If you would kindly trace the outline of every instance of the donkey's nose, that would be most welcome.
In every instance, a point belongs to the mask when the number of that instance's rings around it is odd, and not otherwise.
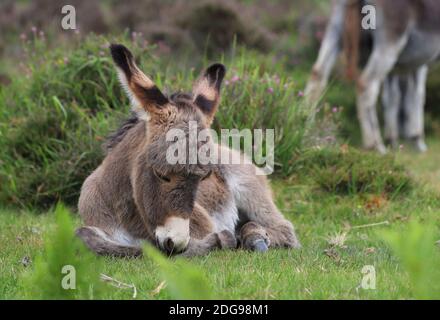
[[[169,237],[164,240],[163,245],[164,249],[169,253],[173,252],[174,248],[174,244],[173,240]]]

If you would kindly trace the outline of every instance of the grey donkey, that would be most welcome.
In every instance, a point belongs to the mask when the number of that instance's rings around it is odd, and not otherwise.
[[[363,138],[364,148],[375,149],[382,153],[387,152],[380,133],[376,107],[381,85],[383,85],[382,99],[385,113],[385,138],[392,146],[397,147],[399,135],[412,141],[418,150],[425,151],[426,147],[424,140],[424,111],[426,83],[428,65],[438,59],[440,52],[440,24],[438,18],[440,14],[440,1],[434,0],[336,0],[329,25],[310,79],[306,89],[306,95],[313,101],[317,100],[326,86],[329,76],[337,57],[343,46],[343,42],[351,48],[359,48],[359,32],[371,38],[370,51],[366,59],[365,66],[358,79],[357,94],[357,110]],[[376,12],[376,30],[361,30],[361,8],[365,5],[374,5]],[[348,57],[351,63],[358,64],[357,54],[354,49],[353,56]],[[365,47],[361,47],[361,51],[368,51]],[[398,120],[404,118],[403,123]],[[399,114],[405,116],[399,118]]]
[[[200,129],[209,128],[219,105],[221,84],[225,74],[225,67],[220,64],[213,64],[204,71],[195,83],[191,94],[176,93],[168,97],[138,68],[130,51],[122,45],[111,45],[110,49],[123,87],[130,98],[135,115],[110,140],[107,146],[107,154],[101,165],[87,178],[82,187],[78,208],[85,225],[77,230],[77,234],[91,250],[98,254],[125,257],[142,255],[142,242],[146,241],[153,244],[166,253],[187,256],[203,255],[215,249],[240,247],[251,250],[264,251],[271,247],[299,248],[300,245],[291,222],[284,218],[274,203],[266,177],[259,174],[259,168],[247,161],[230,161],[239,164],[199,163],[190,162],[171,164],[167,161],[167,151],[176,141],[167,139],[167,132],[177,128],[189,135],[189,123],[195,122]],[[208,137],[204,143],[197,143],[196,150],[208,146],[233,158],[243,160],[244,155],[227,147],[216,144]]]

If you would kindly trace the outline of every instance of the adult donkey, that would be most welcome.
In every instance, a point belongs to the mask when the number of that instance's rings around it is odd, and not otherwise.
[[[118,256],[136,256],[141,254],[141,241],[149,241],[168,253],[181,253],[187,256],[204,254],[215,248],[236,248],[237,236],[241,246],[249,250],[265,251],[270,247],[299,247],[292,224],[284,218],[275,205],[265,176],[259,174],[259,169],[244,159],[243,155],[224,146],[217,145],[209,135],[201,142],[196,142],[192,147],[189,137],[192,123],[197,125],[197,133],[210,127],[220,101],[220,87],[225,74],[225,67],[220,64],[215,64],[206,69],[195,84],[191,95],[179,93],[166,97],[151,80],[137,67],[129,50],[121,45],[111,45],[111,53],[117,67],[121,82],[131,99],[136,115],[112,136],[107,146],[108,153],[102,163],[85,181],[81,191],[78,208],[86,226],[77,229],[77,234],[91,250],[99,254]],[[212,154],[235,160],[228,164],[217,164],[221,161],[201,162],[191,162],[189,154],[184,154],[186,161],[175,164],[168,162],[167,152],[178,144],[189,140],[190,143],[182,149],[189,153],[189,149],[195,148],[198,154],[203,150],[218,150]],[[185,133],[183,138],[169,139],[168,133],[173,130]]]
[[[342,47],[343,39],[354,51],[354,55],[348,58],[353,64],[358,64],[356,50],[359,44],[361,8],[367,4],[375,5],[377,29],[362,32],[371,38],[371,50],[364,68],[358,79],[357,98],[358,117],[361,125],[364,148],[375,149],[382,153],[386,152],[380,132],[376,108],[381,85],[385,82],[383,94],[385,113],[386,137],[393,145],[397,145],[399,106],[403,106],[403,110],[407,118],[404,125],[405,136],[414,141],[417,148],[422,151],[426,149],[424,141],[423,110],[426,89],[427,65],[438,58],[440,53],[440,2],[435,0],[336,0],[328,28],[317,61],[314,66],[311,78],[307,86],[306,93],[311,100],[316,100],[321,94],[327,83],[330,72]],[[355,21],[347,26],[347,16]]]

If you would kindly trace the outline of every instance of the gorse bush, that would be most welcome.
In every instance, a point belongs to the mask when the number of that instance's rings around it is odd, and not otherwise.
[[[9,86],[0,88],[0,147],[2,151],[0,171],[0,202],[4,205],[13,205],[45,208],[61,199],[68,204],[76,204],[82,182],[98,165],[103,157],[101,146],[106,136],[115,129],[123,118],[129,116],[129,103],[118,83],[116,73],[108,51],[109,39],[92,35],[83,41],[50,49],[44,41],[36,39],[25,46],[27,57],[24,68]],[[284,175],[290,173],[293,155],[300,153],[304,145],[304,138],[311,123],[312,111],[304,105],[299,89],[292,79],[280,73],[281,66],[270,57],[251,51],[233,47],[231,56],[218,58],[228,66],[228,73],[222,95],[223,100],[214,125],[215,129],[226,128],[275,128],[275,153],[278,171]],[[132,40],[122,37],[111,41],[125,43],[138,58],[142,69],[153,78],[157,85],[166,92],[179,90],[190,91],[193,83],[206,61],[200,58],[193,68],[193,61],[179,59],[161,52],[159,47],[150,46],[140,40]]]

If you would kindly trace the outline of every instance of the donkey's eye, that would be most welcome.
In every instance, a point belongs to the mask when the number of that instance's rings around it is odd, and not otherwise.
[[[211,176],[212,172],[212,170],[210,170],[205,176],[201,178],[201,181],[205,180]]]
[[[171,180],[170,178],[159,173],[155,170],[153,170],[154,173],[156,177],[157,177],[161,180],[165,182],[170,182]]]

